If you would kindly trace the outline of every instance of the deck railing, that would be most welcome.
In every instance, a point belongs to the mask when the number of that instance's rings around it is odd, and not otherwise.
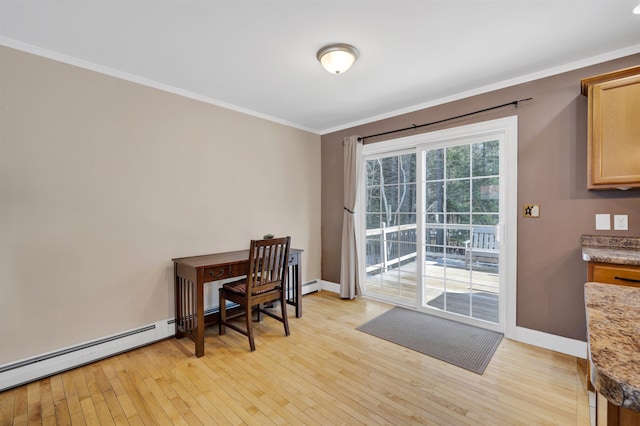
[[[366,273],[380,273],[407,263],[417,260],[417,228],[415,223],[391,226],[382,223],[381,228],[366,229]],[[470,263],[467,258],[472,250],[468,247],[470,233],[494,227],[470,227],[466,229],[462,227],[456,227],[450,235],[438,234],[434,231],[426,237],[427,251],[425,255],[426,260],[433,260],[453,267],[468,268]],[[497,269],[497,255],[495,260],[481,259],[486,263],[480,267]],[[474,248],[480,255],[482,250],[478,248]],[[456,231],[462,235],[456,235]]]
[[[387,226],[383,223],[381,228],[370,229],[366,229],[366,272],[371,272],[375,271],[382,272],[386,271],[391,267],[396,267],[405,262],[414,261],[417,255],[416,247],[417,237],[416,223],[393,226]]]

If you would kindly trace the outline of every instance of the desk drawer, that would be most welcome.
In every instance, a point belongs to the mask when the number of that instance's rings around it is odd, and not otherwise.
[[[232,277],[236,277],[243,276],[248,274],[249,265],[245,262],[246,263],[240,263],[231,265],[230,268],[230,276]]]
[[[633,286],[640,287],[640,267],[608,264],[591,264],[591,281],[613,284]]]
[[[204,268],[204,282],[213,281],[229,278],[231,275],[229,266],[223,266],[219,267]]]

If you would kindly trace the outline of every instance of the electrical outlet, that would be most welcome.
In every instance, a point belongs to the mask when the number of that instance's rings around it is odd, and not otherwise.
[[[610,218],[610,214],[596,214],[595,217],[595,226],[596,230],[610,230],[611,228]]]
[[[614,215],[614,230],[628,230],[628,215]]]

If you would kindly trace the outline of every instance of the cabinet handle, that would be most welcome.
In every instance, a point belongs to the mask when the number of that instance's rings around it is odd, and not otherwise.
[[[224,270],[222,269],[218,271],[215,275],[213,271],[210,271],[210,275],[213,277],[214,276],[220,276],[224,274]]]
[[[640,280],[638,279],[627,278],[615,276],[614,279],[617,280],[623,281],[636,283],[640,283]]]

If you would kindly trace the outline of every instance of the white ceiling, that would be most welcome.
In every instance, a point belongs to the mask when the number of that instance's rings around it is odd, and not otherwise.
[[[0,43],[9,46],[132,80],[321,134],[346,127],[610,59],[640,52],[640,16],[630,13],[640,0],[432,0],[416,1],[220,0],[198,1],[80,0],[0,0]],[[361,56],[351,70],[341,76],[326,73],[315,57],[318,49],[333,42],[350,43],[358,48]]]

